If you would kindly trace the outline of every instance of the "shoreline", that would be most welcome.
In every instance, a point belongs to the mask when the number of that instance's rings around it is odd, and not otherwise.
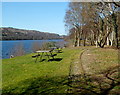
[[[1,41],[16,41],[27,40],[25,41],[30,40],[64,40],[64,38],[60,38],[62,39],[25,39],[13,40],[0,40]]]

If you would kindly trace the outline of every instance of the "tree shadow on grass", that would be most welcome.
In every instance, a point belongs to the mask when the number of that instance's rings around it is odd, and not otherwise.
[[[69,90],[69,91],[75,94],[84,95],[120,95],[120,91],[119,93],[120,87],[120,78],[118,68],[120,68],[119,66],[115,66],[117,67],[110,68],[102,72],[101,72],[97,75],[89,75],[85,74],[81,75],[72,75],[69,77],[69,81],[68,85],[72,88],[70,89]]]
[[[119,81],[120,76],[118,76],[118,67],[112,67],[114,68],[110,68],[102,72],[101,72],[97,75],[89,75],[85,74],[77,75],[64,76],[51,77],[45,76],[47,77],[42,77],[27,79],[23,81],[14,86],[12,84],[10,88],[10,86],[5,88],[3,88],[3,95],[60,95],[58,94],[67,95],[71,94],[74,95],[119,95],[120,83],[120,79]]]
[[[55,95],[61,93],[64,95],[65,94],[67,90],[65,90],[69,88],[67,88],[68,86],[67,87],[66,82],[68,82],[68,78],[67,76],[61,77],[57,76],[59,77],[51,77],[53,78],[43,77],[35,78],[27,79],[19,83],[18,84],[16,87],[7,88],[3,89],[3,95]]]
[[[64,77],[63,76],[63,80],[58,80],[60,79],[56,80],[55,78],[38,78],[34,80],[36,81],[32,81],[26,90],[22,93],[20,94],[24,95],[28,95],[26,94],[31,95],[37,95],[40,94],[38,95],[43,95],[47,94],[45,95],[52,93],[52,94],[56,94],[58,91],[59,90],[64,90],[64,85],[65,87],[64,81],[68,79]]]

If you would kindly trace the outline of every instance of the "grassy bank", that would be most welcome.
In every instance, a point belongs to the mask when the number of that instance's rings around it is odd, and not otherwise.
[[[118,91],[120,88],[119,84],[118,69],[118,50],[112,49],[104,49],[92,47],[82,47],[78,48],[69,48],[63,49],[63,52],[58,54],[55,58],[57,60],[49,61],[45,60],[42,62],[37,61],[37,63],[35,63],[35,58],[30,57],[35,54],[30,54],[13,58],[11,59],[3,59],[2,74],[3,72],[3,94],[10,94],[14,95],[18,94],[27,95],[34,95],[38,94],[43,95],[50,93],[54,94],[59,93],[77,93],[81,94],[86,95],[85,93],[89,93],[92,95],[96,95],[101,94],[99,95],[108,94],[111,90],[112,95],[117,93],[118,95]],[[75,84],[68,79],[68,76],[71,74],[74,78],[74,73],[76,76],[76,74],[80,76]],[[114,81],[110,80],[109,77],[114,79]],[[83,53],[81,57],[80,56],[81,53]],[[82,57],[85,60],[81,60]],[[74,79],[71,80],[74,81]],[[84,75],[86,76],[81,76]]]
[[[35,63],[35,59],[30,56],[34,55],[35,54],[24,55],[26,56],[21,56],[10,59],[4,59],[2,63],[3,63],[2,70],[3,68],[3,93],[10,94],[33,94],[38,93],[42,94],[49,93],[66,93],[67,85],[64,84],[67,80],[69,73],[69,68],[72,61],[72,58],[74,58],[74,54],[79,53],[80,49],[65,49],[64,48],[63,53],[58,53],[58,54],[55,58],[60,60],[53,61],[47,62],[49,61],[45,60],[42,62],[37,61],[37,63]]]

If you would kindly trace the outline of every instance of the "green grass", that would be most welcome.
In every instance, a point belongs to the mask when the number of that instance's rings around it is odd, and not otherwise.
[[[2,71],[3,77],[2,75],[3,85],[3,94],[14,95],[18,94],[27,95],[35,95],[39,94],[41,95],[45,95],[49,93],[53,93],[51,95],[59,93],[76,93],[83,94],[88,93],[92,95],[100,94],[101,95],[105,94],[112,85],[113,89],[108,92],[113,93],[110,95],[114,95],[116,92],[114,91],[118,91],[120,87],[118,84],[118,72],[115,71],[117,70],[116,66],[118,66],[118,50],[112,49],[104,49],[92,47],[82,47],[78,48],[67,48],[63,49],[63,53],[58,53],[58,54],[55,58],[63,59],[60,61],[49,61],[45,60],[42,62],[37,61],[37,63],[35,63],[35,58],[30,57],[36,54],[30,54],[22,56],[20,56],[10,59],[3,59],[2,62]],[[78,79],[75,85],[74,86],[74,82],[72,82],[72,87],[70,87],[70,82],[68,78],[69,74],[76,74],[76,70],[79,73],[83,73],[83,71],[80,59],[80,55],[82,51],[89,49],[90,51],[91,56],[90,57],[91,59],[87,60],[85,64],[90,68],[89,72],[93,72],[93,74],[87,76],[87,71],[85,77],[84,74],[79,75]],[[108,73],[111,78],[111,75],[114,79],[115,84],[112,84],[110,80],[105,76]],[[70,70],[70,66],[72,66],[72,70]],[[75,88],[76,85],[79,88]],[[116,72],[114,74],[113,70],[114,71]],[[100,88],[102,89],[104,90],[100,90]],[[93,94],[93,90],[95,93]],[[94,60],[92,60],[93,57]],[[90,64],[88,63],[91,62]],[[80,68],[75,68],[78,67]]]
[[[93,50],[92,51],[92,52],[96,57],[94,61],[91,65],[92,67],[90,68],[94,68],[96,73],[98,73],[106,70],[111,68],[112,66],[113,68],[118,65],[119,65],[118,60],[119,60],[118,57],[118,50],[112,49],[106,49],[102,48],[104,49],[98,48]]]
[[[42,94],[49,93],[66,93],[66,91],[68,87],[65,83],[67,82],[67,80],[69,73],[69,69],[71,62],[74,57],[73,55],[77,53],[79,54],[80,49],[65,49],[64,48],[63,53],[58,53],[58,55],[54,58],[62,58],[62,60],[60,61],[51,61],[49,62],[46,60],[42,62],[37,61],[37,63],[35,63],[35,58],[30,57],[35,54],[30,54],[23,56],[16,57],[11,59],[3,59],[2,63],[3,83],[3,94],[33,94],[38,93]]]

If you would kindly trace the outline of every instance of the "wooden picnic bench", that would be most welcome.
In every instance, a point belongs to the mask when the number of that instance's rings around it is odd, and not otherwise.
[[[58,53],[62,52],[62,48],[58,47],[48,47]]]
[[[35,64],[37,61],[38,57],[40,57],[40,61],[42,61],[43,54],[44,55],[48,57],[48,59],[49,61],[51,56],[53,60],[55,55],[56,56],[58,54],[53,54],[53,50],[52,49],[50,50],[39,50],[35,52],[39,54],[32,56],[34,59],[36,56]]]

